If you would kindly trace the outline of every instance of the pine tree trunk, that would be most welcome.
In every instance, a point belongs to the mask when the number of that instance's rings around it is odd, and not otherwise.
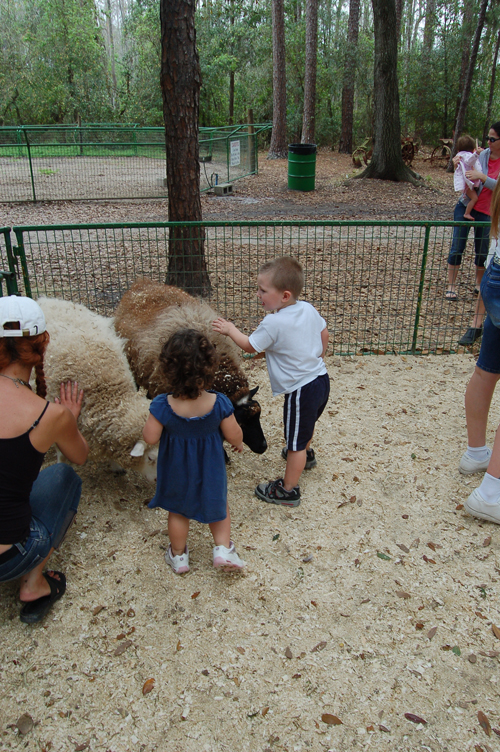
[[[425,128],[428,118],[428,96],[429,88],[428,84],[431,79],[432,72],[431,65],[431,57],[434,43],[436,16],[436,0],[426,0],[426,9],[422,53],[420,57],[421,62],[420,71],[418,96],[418,105],[417,110],[419,114],[419,122],[416,128],[416,135],[423,140],[425,133]]]
[[[462,133],[464,126],[466,113],[470,96],[473,75],[480,43],[481,36],[485,21],[488,0],[481,0],[480,9],[467,72],[459,108],[456,120],[454,134],[452,150],[452,157],[456,152],[456,144],[458,139]],[[451,157],[447,168],[447,172],[453,172],[454,167]]]
[[[200,192],[199,149],[199,97],[201,80],[194,22],[195,10],[195,0],[160,0],[161,38],[161,82],[165,128],[168,199],[168,219],[172,222],[202,221]],[[177,286],[194,295],[209,295],[210,285],[204,254],[204,229],[181,227],[170,228],[169,241],[169,263],[166,283]]]
[[[359,30],[360,0],[350,0],[349,7],[349,15],[347,45],[344,66],[344,73],[342,95],[342,118],[341,135],[339,145],[339,153],[352,154],[354,99],[356,66],[357,60],[357,49]]]
[[[500,47],[500,30],[498,34],[492,62],[490,87],[487,110],[487,114],[482,136],[482,146],[486,148],[486,140],[491,123],[492,115],[492,105],[495,87],[496,69]]]
[[[456,122],[460,105],[461,97],[464,87],[470,60],[471,42],[474,30],[473,13],[475,5],[472,0],[464,0],[464,9],[463,13],[461,34],[460,41],[462,49],[461,64],[458,85],[458,94],[456,102],[456,107],[454,117]]]
[[[397,65],[396,9],[395,0],[372,0],[374,23],[375,46],[374,53],[374,149],[371,161],[366,169],[359,177],[396,181],[406,181],[417,183],[417,177],[403,162],[401,150],[401,138]]]
[[[270,146],[267,159],[287,158],[288,150],[286,135],[286,82],[285,47],[284,5],[282,0],[272,0],[273,51],[273,125]]]
[[[304,105],[302,135],[301,142],[307,144],[314,143],[315,139],[316,84],[317,70],[317,47],[318,25],[318,0],[307,0],[306,13],[306,53],[305,68],[304,91]]]

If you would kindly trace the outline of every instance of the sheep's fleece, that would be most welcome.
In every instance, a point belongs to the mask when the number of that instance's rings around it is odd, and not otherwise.
[[[47,386],[47,399],[52,400],[59,395],[60,383],[69,380],[76,381],[84,391],[84,401],[78,424],[89,445],[90,451],[89,458],[100,461],[110,461],[124,468],[132,468],[142,473],[151,480],[155,480],[157,448],[150,447],[142,440],[142,431],[149,414],[149,401],[144,394],[138,391],[124,352],[124,342],[115,333],[112,320],[98,315],[81,305],[61,300],[42,297],[38,301],[44,313],[50,338],[44,360],[44,370]]]
[[[115,326],[117,333],[127,341],[126,352],[134,375],[138,384],[146,388],[151,399],[169,389],[161,369],[158,357],[163,343],[178,330],[186,327],[199,330],[214,343],[221,360],[213,388],[225,394],[235,403],[249,392],[248,381],[238,365],[241,355],[239,348],[229,338],[215,332],[212,327],[212,322],[219,314],[204,301],[192,297],[178,288],[156,283],[146,278],[140,278],[124,295],[115,312]]]

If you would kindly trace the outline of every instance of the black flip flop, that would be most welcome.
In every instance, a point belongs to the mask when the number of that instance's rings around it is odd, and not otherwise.
[[[445,299],[449,302],[456,302],[458,299],[458,295],[455,291],[451,290],[447,290],[445,294]]]
[[[25,603],[20,613],[20,618],[22,622],[30,624],[40,622],[47,614],[50,610],[53,604],[64,595],[66,588],[66,578],[63,573],[50,570],[51,574],[48,572],[42,573],[48,583],[50,588],[50,595],[44,596],[33,601]],[[58,579],[52,575],[58,575]]]

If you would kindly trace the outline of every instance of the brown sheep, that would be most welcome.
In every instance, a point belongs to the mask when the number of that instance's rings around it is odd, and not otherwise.
[[[204,333],[216,346],[220,361],[213,388],[229,397],[234,406],[236,419],[243,429],[244,441],[253,452],[262,453],[268,448],[260,424],[261,407],[253,398],[258,388],[250,390],[247,378],[239,366],[240,351],[230,339],[213,331],[212,322],[219,314],[205,302],[194,298],[178,288],[157,283],[142,277],[125,293],[115,312],[115,330],[126,342],[125,351],[137,384],[147,389],[148,397],[152,399],[156,396],[167,391],[167,385],[160,367],[159,356],[163,343],[176,331],[182,328],[194,328]]]

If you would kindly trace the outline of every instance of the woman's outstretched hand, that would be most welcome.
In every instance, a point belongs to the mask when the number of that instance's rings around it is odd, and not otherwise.
[[[56,404],[61,404],[69,409],[73,414],[76,420],[79,416],[83,401],[83,389],[78,390],[78,382],[73,382],[69,381],[65,383],[61,383],[60,388],[60,397],[55,399]]]

